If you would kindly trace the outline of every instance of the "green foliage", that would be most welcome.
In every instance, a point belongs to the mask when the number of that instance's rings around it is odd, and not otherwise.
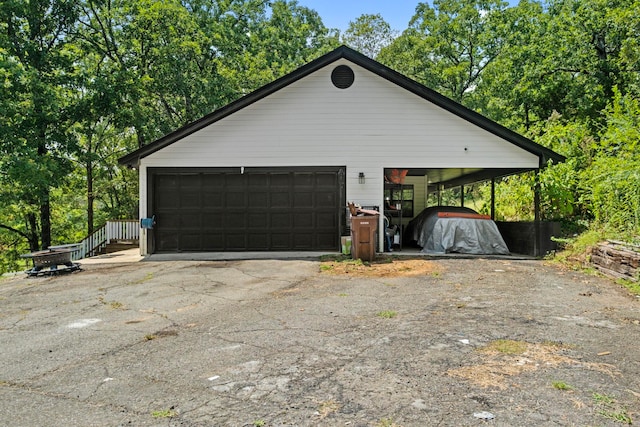
[[[426,3],[419,3],[407,30],[389,46],[381,51],[379,60],[393,68],[460,102],[472,98],[477,86],[482,84],[482,76],[487,66],[497,58],[502,48],[506,28],[502,23],[502,16],[506,3],[496,0],[434,0],[433,7]],[[468,105],[474,101],[468,100]]]
[[[16,267],[16,255],[53,244],[76,242],[108,219],[128,219],[137,217],[137,172],[120,168],[116,161],[120,156],[239,98],[337,46],[337,33],[326,28],[316,12],[293,1],[265,2],[261,0],[222,1],[212,0],[120,0],[109,2],[90,0],[8,0],[0,4],[0,249],[0,272]]]
[[[325,27],[318,13],[293,1],[145,0],[5,0],[0,7],[0,271],[21,268],[19,254],[51,244],[75,242],[108,219],[137,217],[137,172],[119,168],[116,158],[241,97],[334,48],[342,41],[426,85],[568,157],[566,162],[549,166],[537,175],[510,176],[496,182],[496,211],[500,220],[532,220],[534,187],[539,183],[543,219],[563,219],[574,231],[590,224],[594,234],[633,238],[640,235],[640,17],[638,0],[554,0],[545,4],[525,0],[512,7],[500,0],[441,0],[419,3],[407,29],[398,37],[380,15],[361,15],[342,36]],[[465,205],[488,212],[488,184],[465,188]],[[446,203],[458,204],[461,197],[457,188],[442,195]]]
[[[341,38],[342,43],[349,46],[363,54],[375,59],[381,50],[392,43],[397,34],[383,18],[380,14],[370,15],[372,14],[363,14],[354,21],[349,21],[349,26]]]

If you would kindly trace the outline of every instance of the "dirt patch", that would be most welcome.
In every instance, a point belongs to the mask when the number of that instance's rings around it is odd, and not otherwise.
[[[495,388],[503,390],[508,388],[507,380],[511,377],[533,372],[543,368],[553,368],[561,365],[576,366],[606,374],[612,377],[620,374],[613,365],[601,363],[584,363],[565,354],[571,348],[566,345],[552,342],[536,343],[508,340],[496,340],[476,350],[481,360],[476,364],[448,370],[447,375],[463,379],[483,388]]]
[[[361,260],[343,259],[335,259],[322,262],[320,266],[320,271],[327,274],[342,275],[348,275],[356,277],[412,277],[417,276],[432,275],[436,276],[443,272],[443,268],[432,261],[421,259],[401,259],[390,257],[378,257],[374,262],[362,262]]]

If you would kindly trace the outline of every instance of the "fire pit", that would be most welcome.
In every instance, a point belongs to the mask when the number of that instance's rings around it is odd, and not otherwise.
[[[70,272],[80,270],[80,264],[72,262],[71,257],[72,250],[66,249],[49,249],[26,254],[21,256],[25,258],[31,258],[33,261],[33,268],[24,272],[30,276],[47,275],[56,274],[64,272]]]

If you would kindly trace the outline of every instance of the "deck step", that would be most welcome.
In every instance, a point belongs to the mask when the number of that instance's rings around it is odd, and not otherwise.
[[[112,253],[131,249],[139,247],[139,243],[137,239],[113,239],[107,244],[105,248],[102,249],[101,254],[108,254]]]

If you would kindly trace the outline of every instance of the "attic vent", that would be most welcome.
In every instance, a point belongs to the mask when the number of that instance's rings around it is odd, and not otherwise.
[[[334,85],[335,86],[340,89],[347,89],[353,84],[354,80],[354,74],[353,70],[349,67],[345,65],[341,65],[336,67],[333,71],[331,75],[331,80]]]

